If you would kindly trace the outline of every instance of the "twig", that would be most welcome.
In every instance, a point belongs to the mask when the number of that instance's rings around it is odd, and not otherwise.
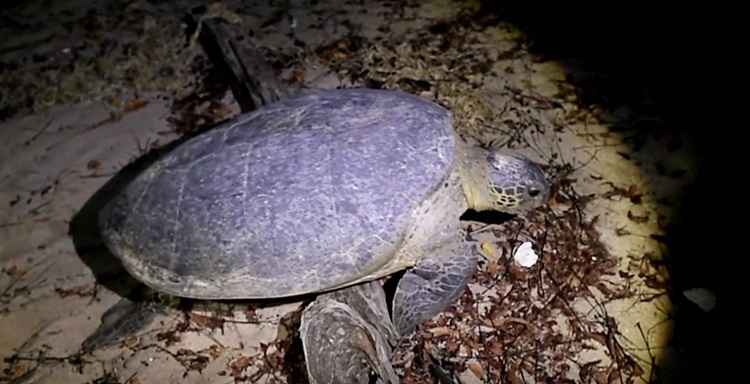
[[[655,379],[655,371],[654,367],[656,366],[656,358],[652,352],[651,347],[649,341],[644,333],[640,323],[641,322],[637,322],[636,325],[642,338],[645,345],[646,345],[647,351],[650,361],[650,366],[651,366],[648,383],[652,383]]]

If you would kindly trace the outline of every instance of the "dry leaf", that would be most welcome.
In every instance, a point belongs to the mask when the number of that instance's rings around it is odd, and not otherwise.
[[[453,332],[452,331],[451,329],[447,327],[437,327],[429,329],[429,332],[435,337],[437,337],[449,335]]]

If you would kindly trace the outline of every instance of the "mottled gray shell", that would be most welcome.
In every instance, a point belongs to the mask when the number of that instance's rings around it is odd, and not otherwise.
[[[440,188],[455,165],[455,142],[450,112],[435,104],[402,92],[358,89],[313,92],[274,103],[220,127],[188,140],[143,172],[106,206],[99,217],[104,242],[136,278],[155,288],[177,295],[200,298],[258,298],[287,296],[329,289],[375,273],[393,258],[405,238],[419,204]]]

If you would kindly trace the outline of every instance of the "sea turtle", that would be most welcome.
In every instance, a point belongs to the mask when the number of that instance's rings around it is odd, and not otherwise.
[[[468,209],[522,213],[546,202],[550,186],[539,166],[523,157],[468,144],[454,130],[451,112],[438,104],[401,91],[355,88],[308,91],[270,104],[184,142],[141,173],[104,207],[99,216],[100,231],[107,247],[136,279],[159,291],[182,297],[205,299],[264,299],[323,293],[303,314],[301,332],[311,382],[342,382],[361,382],[363,374],[357,367],[355,348],[372,360],[389,356],[387,342],[412,332],[416,326],[445,309],[460,295],[475,269],[478,257],[462,231],[459,218]],[[390,317],[378,280],[403,270],[393,298]],[[389,365],[374,368],[385,382],[396,381]]]

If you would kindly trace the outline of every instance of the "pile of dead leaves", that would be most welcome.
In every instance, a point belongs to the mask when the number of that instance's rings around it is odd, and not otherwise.
[[[498,241],[492,244],[482,244],[486,255],[468,290],[453,308],[422,327],[420,332],[397,350],[395,361],[403,372],[405,383],[456,382],[575,382],[622,383],[633,382],[643,371],[618,342],[616,320],[607,314],[601,294],[608,300],[616,300],[633,294],[626,285],[616,284],[609,278],[617,274],[617,260],[604,248],[594,227],[594,219],[588,220],[581,214],[587,199],[577,195],[569,181],[562,181],[556,188],[554,209],[540,210],[524,218],[515,218],[501,224],[493,224],[490,229]],[[531,241],[540,256],[539,262],[530,268],[519,266],[512,258],[513,251],[524,241]],[[608,362],[596,360],[582,362],[577,359],[593,348],[598,343],[607,353]],[[596,313],[580,314],[578,302],[587,302]],[[461,379],[453,381],[452,376],[461,374]]]

